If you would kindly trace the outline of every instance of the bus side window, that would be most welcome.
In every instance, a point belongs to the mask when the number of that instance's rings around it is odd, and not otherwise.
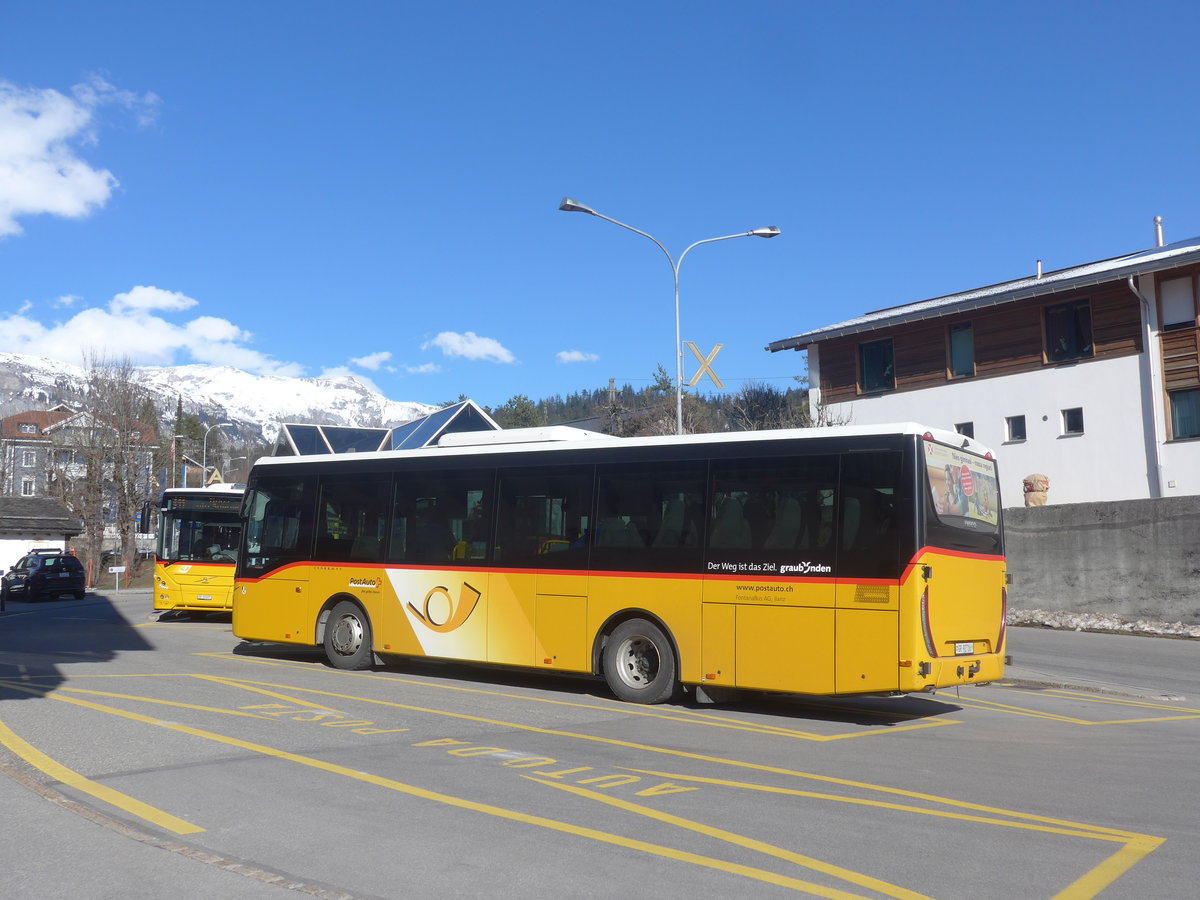
[[[838,574],[842,576],[881,577],[897,577],[900,569],[900,524],[895,514],[895,504],[902,458],[898,452],[877,451],[845,454],[842,467],[838,561]]]
[[[497,522],[497,557],[502,564],[539,568],[584,569],[589,564],[586,537],[591,521],[593,470],[591,465],[534,470],[522,469],[502,470],[500,474],[500,501]]]
[[[322,479],[320,497],[316,557],[321,560],[379,562],[387,525],[387,500],[391,478],[386,475]]]
[[[490,470],[460,472],[406,473],[397,478],[391,510],[391,534],[386,557],[388,561],[418,565],[482,565],[491,559],[491,517],[494,472]]]
[[[829,454],[780,458],[765,457],[718,461],[713,463],[707,551],[710,572],[723,564],[752,564],[766,567],[810,563],[833,567],[833,500],[837,479],[838,458]]]
[[[704,520],[704,489],[707,463],[697,460],[670,462],[607,463],[600,467],[597,482],[597,528],[591,537],[593,549],[592,567],[599,570],[699,572],[701,536]]]

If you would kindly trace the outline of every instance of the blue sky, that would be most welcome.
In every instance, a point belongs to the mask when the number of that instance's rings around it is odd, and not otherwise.
[[[1194,57],[1200,14],[1195,4],[731,3],[694,2],[512,3],[288,2],[118,3],[7,2],[0,46],[0,350],[79,361],[79,348],[149,364],[209,363],[283,374],[357,373],[393,399],[444,402],[465,394],[486,405],[618,384],[646,385],[659,364],[674,372],[672,269],[652,242],[597,218],[556,210],[565,195],[657,237],[675,256],[694,241],[776,224],[782,236],[731,240],[695,248],[681,267],[682,334],[704,351],[725,344],[713,367],[730,390],[755,380],[786,388],[802,370],[802,354],[764,352],[768,342],[867,311],[1029,275],[1041,258],[1047,271],[1151,247],[1154,215],[1164,216],[1167,241],[1200,235]]]

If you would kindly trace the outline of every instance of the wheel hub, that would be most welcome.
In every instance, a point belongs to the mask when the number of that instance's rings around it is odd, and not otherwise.
[[[652,642],[644,638],[631,638],[622,643],[619,656],[622,662],[620,672],[622,680],[631,687],[643,687],[654,679],[658,672],[659,662],[656,650]]]
[[[352,656],[361,648],[363,641],[363,625],[355,616],[343,616],[333,625],[332,640],[333,649],[341,655]]]

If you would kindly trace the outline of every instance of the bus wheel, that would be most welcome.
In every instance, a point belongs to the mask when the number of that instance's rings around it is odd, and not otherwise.
[[[338,669],[357,670],[368,668],[373,660],[370,620],[358,605],[349,601],[341,601],[332,609],[324,631],[324,648],[329,663]]]
[[[668,639],[661,629],[647,620],[632,619],[620,624],[609,637],[603,652],[603,671],[610,689],[620,700],[648,704],[660,703],[671,699],[677,690],[675,653]]]

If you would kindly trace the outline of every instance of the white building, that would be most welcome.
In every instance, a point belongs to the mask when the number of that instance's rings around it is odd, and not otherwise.
[[[822,404],[837,421],[867,424],[912,420],[969,434],[997,451],[1005,506],[1022,506],[1024,476],[1038,472],[1049,476],[1051,504],[1200,494],[1200,332],[1197,309],[1200,245],[1199,238],[1124,256],[874,312],[771,343],[766,349],[807,351],[812,405]]]

